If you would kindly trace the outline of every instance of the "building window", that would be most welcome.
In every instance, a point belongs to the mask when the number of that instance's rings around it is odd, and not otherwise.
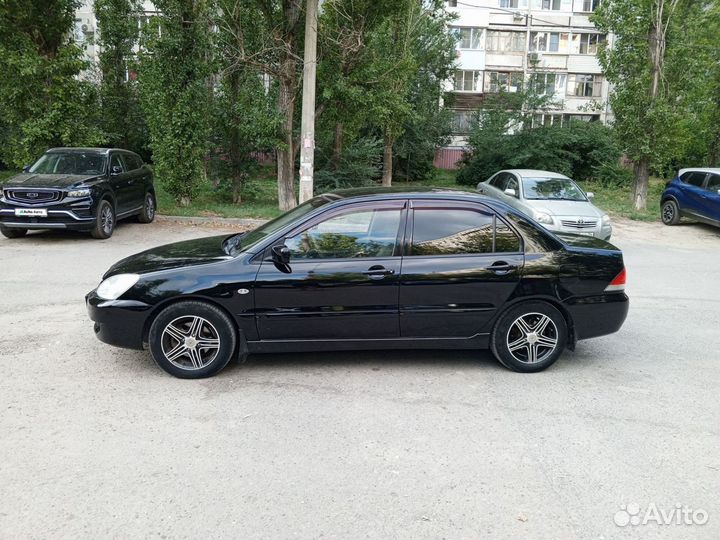
[[[488,51],[501,52],[524,52],[526,45],[526,34],[523,32],[501,31],[488,31],[487,35],[486,48]]]
[[[484,48],[484,28],[466,27],[454,27],[453,30],[458,40],[458,48],[462,49],[479,50]]]
[[[536,94],[543,96],[551,96],[563,93],[566,86],[566,75],[559,73],[533,73],[530,78],[532,86]]]
[[[477,114],[475,111],[467,110],[453,110],[452,129],[452,133],[460,135],[471,133],[472,128],[477,122]]]
[[[501,91],[508,92],[517,92],[522,89],[523,75],[521,72],[487,72],[485,79],[485,91],[496,93]]]
[[[583,74],[572,74],[568,76],[568,96],[587,97],[600,97],[602,92],[602,83],[603,79],[601,75]]]
[[[567,113],[563,115],[563,123],[568,124],[572,122],[594,122],[600,120],[600,114],[571,114]]]
[[[561,0],[541,0],[541,9],[546,10],[560,10],[561,8]]]
[[[593,12],[597,9],[600,4],[600,0],[583,0],[583,6],[582,11],[585,12]]]
[[[559,125],[561,126],[563,123],[563,113],[543,113],[533,115],[532,124],[533,127]]]
[[[519,6],[519,0],[499,0],[499,6],[502,8],[518,8]]]
[[[605,35],[599,34],[581,33],[583,34],[573,34],[572,39],[572,45],[571,52],[574,54],[588,54],[593,55],[598,53],[598,45],[605,42]]]
[[[455,72],[454,85],[454,91],[477,92],[481,92],[482,88],[483,72],[474,70],[458,70]]]
[[[530,52],[543,52],[566,53],[568,52],[569,34],[567,33],[551,32],[531,32],[530,37]]]
[[[448,0],[447,5],[448,3],[448,7],[457,7],[457,0]]]

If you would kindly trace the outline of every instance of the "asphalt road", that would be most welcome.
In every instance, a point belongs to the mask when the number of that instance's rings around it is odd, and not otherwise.
[[[166,224],[123,224],[111,240],[97,241],[78,234],[41,233],[18,241],[0,240],[0,539],[200,538],[207,539],[367,538],[382,539],[708,538],[720,538],[720,354],[717,337],[720,326],[720,231],[693,225],[672,228],[627,222],[619,224],[614,241],[625,250],[632,309],[624,328],[615,335],[584,342],[542,374],[522,375],[503,370],[487,352],[372,352],[252,356],[246,365],[232,365],[215,378],[199,381],[176,380],[160,371],[146,353],[111,348],[95,340],[82,300],[108,266],[121,257],[160,243],[217,233],[215,229]],[[658,525],[678,504],[696,511],[694,525]],[[647,524],[632,525],[621,504],[641,519],[654,507]]]

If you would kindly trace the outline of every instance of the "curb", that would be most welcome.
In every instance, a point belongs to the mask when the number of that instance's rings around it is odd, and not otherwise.
[[[218,226],[229,226],[249,228],[255,228],[267,222],[269,220],[242,218],[230,218],[216,217],[194,216],[181,216],[161,215],[155,215],[157,220],[163,222],[170,222],[181,223],[191,225]]]

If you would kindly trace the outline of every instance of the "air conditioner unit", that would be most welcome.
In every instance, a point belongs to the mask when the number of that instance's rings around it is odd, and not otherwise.
[[[81,31],[85,34],[90,34],[94,33],[94,30],[87,24],[82,24],[81,29]]]
[[[519,22],[523,20],[525,16],[525,15],[519,12],[514,12],[513,15],[513,20]]]
[[[528,64],[537,64],[541,61],[542,57],[539,53],[535,52],[532,52],[527,55]]]

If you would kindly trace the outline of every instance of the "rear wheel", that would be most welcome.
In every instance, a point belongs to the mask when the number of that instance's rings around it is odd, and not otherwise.
[[[556,308],[544,302],[526,302],[510,308],[500,318],[496,324],[491,337],[491,349],[498,360],[509,369],[520,372],[540,372],[553,364],[562,353],[567,342],[567,324],[561,312]]]
[[[166,372],[180,378],[202,378],[214,375],[226,366],[236,351],[237,337],[235,326],[228,316],[220,309],[212,305],[195,301],[185,301],[170,306],[161,312],[153,322],[149,334],[150,351],[156,363]]]
[[[149,191],[145,196],[143,207],[138,217],[138,221],[141,223],[150,223],[154,220],[156,209],[156,203],[154,195]]]
[[[14,239],[23,237],[27,234],[27,229],[17,228],[12,228],[0,227],[0,233],[4,236],[9,239]]]
[[[676,202],[672,200],[669,200],[664,203],[662,207],[661,214],[662,220],[665,225],[675,225],[679,223],[680,219],[680,215],[678,207]]]
[[[111,237],[114,231],[116,220],[115,212],[112,204],[107,200],[102,200],[98,206],[94,227],[91,231],[92,236],[97,239],[106,239]]]

